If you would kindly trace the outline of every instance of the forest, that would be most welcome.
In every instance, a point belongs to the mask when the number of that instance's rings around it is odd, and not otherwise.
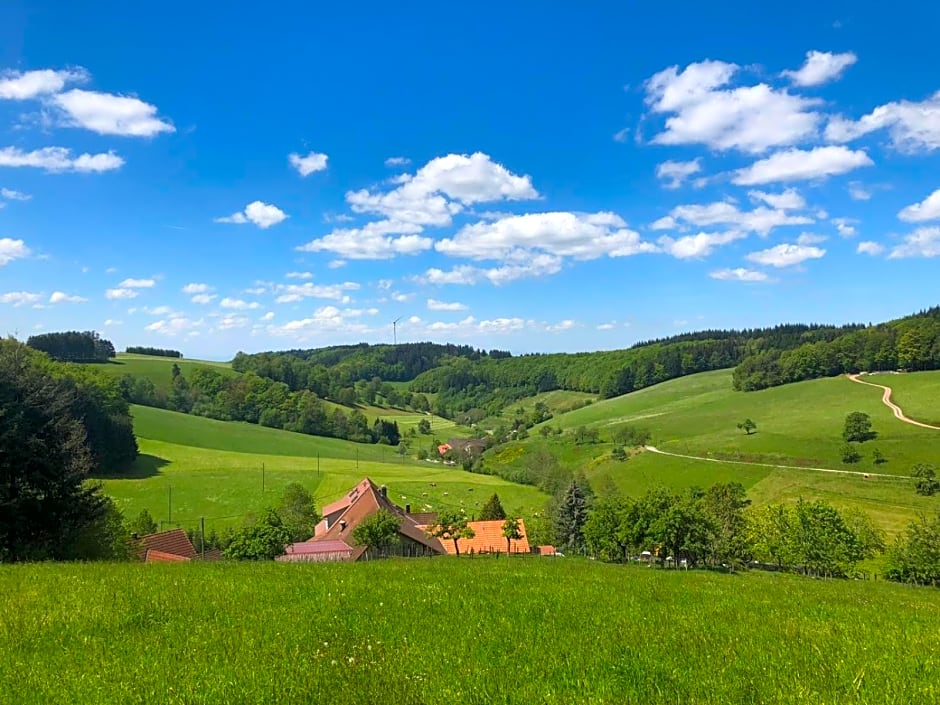
[[[176,350],[142,346],[128,346],[125,351],[126,353],[144,355],[177,358],[181,358],[183,357],[180,351]]]
[[[116,355],[115,349],[111,341],[101,338],[99,334],[93,331],[80,332],[76,331],[69,331],[36,335],[29,337],[26,343],[28,347],[44,352],[54,360],[61,361],[86,363],[93,362],[107,362]]]

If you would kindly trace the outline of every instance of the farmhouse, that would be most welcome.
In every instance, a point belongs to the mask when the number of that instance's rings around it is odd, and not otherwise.
[[[454,438],[448,440],[446,445],[460,454],[464,454],[472,458],[479,457],[486,449],[486,445],[485,440],[473,438]]]
[[[510,553],[530,554],[530,548],[527,537],[527,533],[523,520],[519,519],[519,526],[522,538],[518,540],[511,540],[507,547],[507,540],[503,534],[504,520],[469,521],[468,525],[474,531],[474,539],[458,539],[459,555],[479,554],[506,553],[508,548]],[[448,554],[455,555],[457,551],[452,540],[444,540],[440,542]],[[421,526],[421,530],[427,530],[431,524]]]
[[[409,557],[441,555],[446,552],[440,541],[427,535],[421,526],[404,510],[388,499],[386,487],[377,487],[369,478],[365,478],[341,499],[323,507],[323,518],[315,528],[314,536],[307,541],[291,544],[277,560],[283,562],[306,562],[357,561],[365,558],[366,548],[355,544],[352,535],[358,525],[381,510],[386,510],[399,518],[398,543],[392,550],[393,555]]]
[[[189,561],[197,558],[197,553],[192,543],[183,529],[170,530],[148,535],[137,540],[136,550],[139,557],[146,562],[170,562]]]

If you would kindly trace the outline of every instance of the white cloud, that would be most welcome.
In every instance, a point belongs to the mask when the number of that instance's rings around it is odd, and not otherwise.
[[[278,285],[275,290],[279,295],[275,300],[278,304],[299,302],[306,298],[315,298],[337,300],[342,301],[348,298],[347,292],[358,290],[361,286],[354,282],[344,282],[340,284],[318,285],[307,282],[301,285]]]
[[[406,157],[388,157],[384,163],[386,167],[395,167],[406,166],[410,164],[411,160]]]
[[[217,298],[217,295],[213,294],[197,294],[192,296],[190,300],[193,303],[204,305],[209,304]]]
[[[18,292],[11,292],[0,294],[0,304],[11,304],[15,307],[38,303],[43,298],[40,294],[22,291]]]
[[[246,316],[238,314],[226,314],[214,325],[214,330],[232,330],[247,327],[250,322]]]
[[[566,319],[554,324],[550,324],[545,327],[546,332],[563,332],[577,327],[578,325],[576,321],[570,319]]]
[[[423,226],[442,226],[450,224],[453,215],[461,211],[464,206],[488,201],[533,199],[539,197],[528,176],[516,176],[485,154],[477,152],[471,155],[451,154],[431,160],[413,175],[404,174],[396,178],[397,188],[384,193],[374,193],[368,190],[351,191],[345,195],[354,212],[379,214],[391,221]]]
[[[150,278],[146,279],[141,279],[127,278],[118,284],[118,287],[123,288],[150,288],[154,287],[156,283],[155,279]]]
[[[870,241],[863,241],[858,244],[856,251],[859,254],[865,254],[875,256],[882,254],[885,250],[884,246],[876,242]]]
[[[364,332],[368,330],[368,326],[346,319],[357,317],[344,312],[331,304],[317,309],[311,317],[287,322],[280,326],[268,326],[267,331],[274,335],[292,337],[303,340],[324,332]]]
[[[562,258],[551,255],[540,254],[521,264],[507,264],[489,269],[475,267],[467,265],[459,265],[448,271],[435,268],[428,269],[423,277],[415,278],[423,283],[441,285],[445,284],[466,285],[472,285],[482,281],[487,281],[494,285],[499,286],[522,278],[534,278],[550,275],[561,271],[562,265]]]
[[[103,322],[104,327],[114,327],[118,326],[123,325],[123,321],[116,319],[108,319]]]
[[[330,261],[327,265],[329,269],[337,269],[346,266],[347,262],[341,259],[336,259]]]
[[[263,230],[280,223],[289,217],[284,211],[272,204],[267,204],[257,200],[248,204],[244,210],[228,216],[216,218],[213,222],[240,224],[252,223]]]
[[[468,307],[464,304],[459,302],[445,302],[429,298],[427,301],[427,307],[429,310],[442,311],[462,311],[467,310]]]
[[[174,125],[156,117],[157,107],[137,98],[77,89],[56,95],[51,101],[65,113],[67,125],[81,127],[103,135],[112,135],[142,137],[151,137],[164,132],[175,132]]]
[[[596,326],[597,330],[605,331],[614,329],[617,325],[614,323],[604,323]]]
[[[76,295],[69,295],[64,292],[58,291],[54,291],[47,302],[51,304],[64,303],[78,303],[87,302],[89,299]]]
[[[269,321],[275,318],[275,313],[270,311],[262,315],[259,320],[264,321]]]
[[[684,162],[676,161],[666,161],[656,166],[656,177],[664,182],[664,188],[673,189],[679,188],[690,176],[701,172],[701,159],[697,158],[693,160]]]
[[[390,279],[380,279],[377,284],[378,289],[383,290],[387,290],[391,288],[394,284],[394,280]]]
[[[361,228],[345,228],[337,229],[325,236],[297,247],[297,251],[306,252],[329,251],[350,259],[389,259],[399,255],[413,255],[430,249],[433,243],[432,239],[418,235],[423,227],[398,221],[383,220],[368,223]]]
[[[725,89],[740,68],[736,65],[719,61],[706,61],[691,64],[680,72],[677,65],[653,75],[645,84],[647,104],[653,112],[667,114],[664,131],[652,138],[654,143],[667,145],[702,144],[717,150],[735,149],[750,153],[760,153],[771,147],[795,144],[816,134],[821,115],[809,109],[819,104],[818,100],[793,95],[784,90],[778,90],[764,84]]]
[[[153,308],[147,307],[143,307],[141,310],[148,315],[159,317],[167,316],[172,317],[182,317],[181,313],[175,311],[170,307],[166,305],[161,305]]]
[[[709,276],[714,279],[724,281],[759,282],[765,282],[769,280],[768,275],[759,271],[742,268],[737,268],[733,269],[722,269],[710,272]]]
[[[838,232],[842,237],[849,238],[853,237],[858,233],[854,225],[858,223],[858,220],[844,217],[831,218],[831,221],[835,226]]]
[[[802,245],[812,245],[819,244],[828,240],[827,236],[804,232],[797,237],[797,244]]]
[[[0,195],[1,197],[8,200],[25,201],[29,200],[33,197],[29,194],[6,188],[0,188]]]
[[[295,279],[308,280],[313,278],[313,273],[305,271],[303,272],[289,272],[284,276],[289,279]]]
[[[729,231],[718,233],[709,233],[701,232],[695,235],[686,236],[675,239],[664,236],[658,240],[660,247],[666,252],[674,257],[681,259],[700,258],[709,255],[718,247],[747,237],[747,233],[740,231]]]
[[[288,158],[291,166],[295,168],[303,178],[313,173],[327,169],[328,155],[311,151],[305,156],[295,153],[291,153]]]
[[[414,293],[395,293],[390,297],[395,301],[401,303],[408,302],[414,297]]]
[[[813,219],[807,216],[799,216],[761,206],[751,211],[741,211],[734,204],[724,201],[705,204],[681,205],[673,208],[669,215],[654,222],[651,226],[654,230],[676,229],[684,224],[700,227],[707,227],[715,225],[729,225],[736,229],[757,233],[764,236],[777,227],[792,225],[804,225],[814,223]]]
[[[849,195],[853,200],[862,201],[869,200],[872,196],[871,191],[863,186],[860,182],[854,181],[849,183],[848,188]]]
[[[20,239],[5,238],[0,238],[0,268],[15,260],[27,257],[31,254],[31,250],[27,247],[24,241]]]
[[[139,294],[138,290],[127,288],[115,288],[106,290],[105,295],[108,300],[123,300],[136,298]]]
[[[204,325],[204,321],[202,318],[195,320],[184,317],[176,317],[157,321],[146,326],[145,330],[149,332],[154,332],[172,337],[183,334],[191,334],[197,329]]]
[[[496,260],[509,259],[514,262],[525,261],[537,252],[561,257],[568,256],[585,260],[605,256],[613,257],[628,256],[656,251],[655,245],[642,240],[638,233],[627,228],[625,222],[616,214],[608,212],[593,213],[549,212],[532,214],[507,216],[495,221],[485,221],[465,226],[452,238],[436,242],[435,249],[447,255],[482,260]]]
[[[223,308],[229,309],[240,310],[258,309],[261,305],[257,302],[246,302],[244,300],[226,297],[221,300],[219,305]]]
[[[844,174],[861,167],[872,166],[874,163],[863,150],[854,151],[842,146],[824,146],[808,150],[792,149],[778,152],[749,166],[736,171],[732,181],[739,185],[753,185],[802,180],[819,179]]]
[[[213,287],[205,283],[189,283],[182,288],[181,292],[188,295],[199,294],[204,294],[213,290]]]
[[[826,250],[818,247],[803,245],[782,243],[768,249],[751,253],[747,255],[746,259],[757,264],[779,268],[790,267],[811,259],[818,259],[825,256]]]
[[[857,56],[851,52],[835,54],[830,52],[808,51],[806,55],[806,60],[800,69],[783,71],[781,76],[789,79],[795,86],[806,87],[817,86],[839,78],[846,69],[857,62]]]
[[[11,71],[0,72],[0,99],[13,100],[25,100],[59,92],[63,89],[66,83],[85,82],[88,78],[87,72],[81,68],[63,70],[38,70],[25,72]]]
[[[892,259],[916,257],[932,258],[940,256],[940,225],[931,227],[921,227],[905,237],[903,243],[893,248],[889,256]]]
[[[937,189],[929,195],[921,202],[910,205],[902,209],[898,214],[899,219],[906,222],[923,222],[933,220],[940,219],[940,189]]]
[[[0,167],[28,167],[39,168],[49,172],[66,172],[71,171],[85,173],[99,173],[118,169],[126,162],[112,151],[105,153],[91,154],[85,153],[73,158],[71,150],[63,147],[46,147],[29,152],[25,152],[15,147],[0,148]]]
[[[940,90],[920,103],[905,100],[886,104],[875,108],[872,112],[855,121],[840,117],[831,117],[824,134],[828,140],[836,142],[847,142],[881,129],[888,129],[894,148],[904,152],[931,151],[940,148]]]
[[[769,193],[757,190],[752,190],[747,193],[751,199],[757,202],[763,202],[773,208],[781,210],[801,210],[805,208],[806,204],[805,200],[799,192],[792,188],[777,194]]]

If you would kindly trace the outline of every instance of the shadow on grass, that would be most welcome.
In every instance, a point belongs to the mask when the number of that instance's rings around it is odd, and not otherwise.
[[[140,454],[130,468],[124,472],[96,475],[95,479],[143,479],[153,477],[159,475],[162,468],[170,464],[170,460],[147,454]]]

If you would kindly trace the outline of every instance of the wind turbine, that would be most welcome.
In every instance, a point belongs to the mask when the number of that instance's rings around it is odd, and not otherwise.
[[[393,321],[393,343],[397,346],[397,323],[404,317],[401,316]]]

